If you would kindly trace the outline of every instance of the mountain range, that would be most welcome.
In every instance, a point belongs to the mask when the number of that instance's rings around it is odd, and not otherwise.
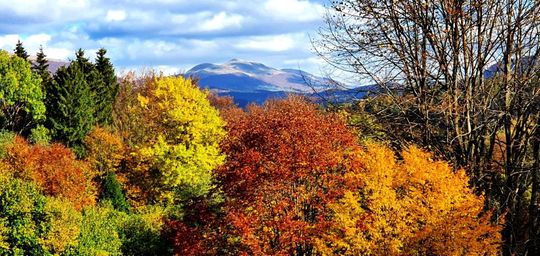
[[[289,94],[299,94],[316,97],[324,95],[343,97],[350,90],[337,90],[334,88],[347,88],[344,84],[326,78],[320,77],[298,69],[279,69],[267,66],[261,63],[254,62],[236,59],[232,59],[222,64],[216,64],[206,63],[197,65],[186,72],[184,75],[192,77],[198,80],[199,86],[215,92],[219,95],[223,95],[232,96],[238,105],[243,106],[251,102],[259,103],[260,104],[270,98],[282,98]],[[363,97],[363,93],[361,93],[354,96]]]
[[[186,77],[192,77],[197,80],[200,87],[214,92],[222,96],[232,96],[236,104],[243,107],[250,103],[256,103],[261,104],[270,98],[283,98],[290,94],[299,94],[321,100],[329,100],[342,102],[352,99],[362,98],[370,87],[349,89],[343,84],[327,78],[320,77],[298,69],[279,69],[267,66],[261,63],[254,62],[236,59],[232,59],[227,62],[220,64],[203,63],[195,66],[189,70],[183,75]],[[49,69],[53,74],[60,66],[69,65],[69,62],[58,60],[49,60]]]

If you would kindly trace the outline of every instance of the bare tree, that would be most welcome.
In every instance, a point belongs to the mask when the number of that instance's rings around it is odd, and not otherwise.
[[[540,79],[538,58],[540,51],[540,4],[535,0],[343,0],[333,2],[326,15],[326,26],[320,30],[320,36],[314,43],[314,48],[328,63],[343,70],[357,74],[362,79],[370,79],[386,91],[386,98],[390,103],[387,111],[377,111],[377,116],[401,146],[413,142],[429,148],[459,166],[469,170],[472,185],[486,194],[487,207],[496,209],[499,217],[505,216],[504,254],[531,253],[540,251],[539,216],[540,199],[539,182],[539,132]]]

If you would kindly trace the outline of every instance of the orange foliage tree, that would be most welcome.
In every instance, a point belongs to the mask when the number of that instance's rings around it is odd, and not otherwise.
[[[501,240],[500,234],[501,226],[490,223],[490,214],[483,214],[484,197],[475,195],[468,185],[468,178],[463,170],[454,172],[447,162],[433,160],[431,155],[414,147],[402,152],[403,161],[396,161],[395,155],[389,148],[368,142],[366,150],[358,150],[351,164],[350,172],[345,175],[351,188],[338,203],[332,203],[330,207],[334,212],[335,225],[330,233],[318,241],[318,249],[326,254],[365,255],[497,255]]]
[[[68,148],[60,144],[53,144],[49,146],[39,145],[30,145],[23,137],[16,137],[13,142],[7,146],[7,152],[2,162],[6,166],[6,170],[13,172],[15,177],[31,181],[38,185],[46,195],[52,196],[65,199],[71,202],[79,209],[87,205],[91,205],[95,203],[95,188],[92,183],[92,179],[94,175],[88,165],[83,161],[77,160],[75,154]]]
[[[291,97],[285,100],[268,102],[263,106],[250,106],[246,113],[233,109],[234,115],[225,114],[229,133],[223,147],[228,157],[226,164],[217,170],[218,182],[226,197],[225,206],[226,222],[230,227],[228,236],[240,253],[253,254],[308,254],[314,252],[313,243],[331,225],[330,212],[326,205],[341,197],[343,189],[343,176],[346,172],[347,155],[355,145],[355,138],[347,129],[343,121],[336,116],[317,111],[316,106],[298,97]]]
[[[114,133],[100,127],[96,127],[85,137],[84,142],[87,152],[87,156],[86,158],[88,162],[97,173],[97,175],[102,176],[109,172],[114,172],[119,168],[121,163],[125,156],[126,150],[121,138]]]

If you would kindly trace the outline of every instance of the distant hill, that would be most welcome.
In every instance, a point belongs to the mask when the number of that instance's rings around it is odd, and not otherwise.
[[[346,99],[345,94],[353,93],[355,97],[363,97],[364,93],[351,91],[354,89],[340,90],[335,90],[336,82],[327,78],[319,77],[304,71],[295,69],[280,69],[269,67],[261,63],[247,61],[237,59],[233,59],[223,64],[216,64],[206,63],[197,65],[186,72],[184,76],[190,76],[198,79],[201,87],[209,89],[216,92],[220,95],[225,95],[232,96],[241,107],[251,102],[262,103],[270,98],[282,98],[289,94],[300,94],[310,96],[317,97],[323,94],[334,99]],[[339,87],[344,87],[344,85],[338,83]]]
[[[252,62],[237,59],[233,59],[221,65],[206,63],[198,65],[186,72],[186,76],[191,76],[199,78],[199,84],[202,87],[227,91],[251,93],[258,91],[276,91],[300,93],[310,93],[314,90],[323,90],[330,82],[328,79],[322,78],[300,70],[290,69],[278,69],[270,67],[260,63]]]
[[[49,66],[48,69],[51,74],[54,74],[60,67],[69,65],[69,62],[64,60],[52,59],[47,59],[48,61]],[[35,56],[30,56],[29,59],[32,63],[34,63],[36,58]]]
[[[301,94],[321,101],[342,102],[363,98],[368,90],[375,90],[369,86],[347,89],[343,84],[326,78],[316,76],[307,72],[296,69],[280,69],[269,67],[261,63],[245,61],[237,59],[233,59],[223,64],[216,64],[206,63],[197,65],[185,73],[185,76],[191,76],[199,80],[199,86],[215,92],[219,95],[232,96],[237,104],[243,107],[250,103],[263,104],[267,99],[274,98],[283,98],[290,94]],[[70,65],[68,61],[49,59],[49,71],[53,74],[62,66]],[[336,83],[340,89],[336,89]],[[30,57],[31,62],[35,59]]]

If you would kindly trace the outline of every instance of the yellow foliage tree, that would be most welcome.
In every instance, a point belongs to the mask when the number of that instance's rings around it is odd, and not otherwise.
[[[187,197],[204,195],[210,190],[213,177],[212,170],[225,160],[219,148],[219,143],[225,135],[224,123],[221,119],[218,112],[210,103],[207,98],[207,93],[200,90],[191,80],[180,77],[160,77],[144,84],[147,88],[141,89],[137,97],[137,105],[131,108],[133,118],[144,121],[140,125],[144,127],[144,137],[134,145],[134,150],[128,162],[130,171],[127,176],[131,186],[129,193],[132,198],[155,202],[169,202]]]
[[[475,195],[468,185],[468,178],[463,170],[454,172],[447,162],[434,161],[430,154],[413,147],[402,152],[403,161],[396,161],[396,157],[390,148],[369,142],[364,150],[360,148],[350,162],[352,171],[347,174],[350,190],[346,192],[341,200],[329,206],[333,209],[335,225],[326,237],[318,241],[318,249],[326,254],[365,255],[492,255],[497,254],[501,241],[500,233],[501,227],[490,222],[490,213],[483,213],[484,197]]]
[[[86,159],[94,169],[97,176],[102,177],[109,171],[114,172],[118,169],[124,157],[125,151],[124,145],[120,137],[113,133],[101,127],[96,127],[85,137],[84,142],[87,152],[87,157]]]

